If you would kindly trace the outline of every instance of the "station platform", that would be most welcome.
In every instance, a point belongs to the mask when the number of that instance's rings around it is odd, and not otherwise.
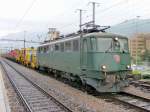
[[[2,69],[0,66],[0,112],[10,112],[10,110],[7,97],[5,88],[4,83],[2,76]]]

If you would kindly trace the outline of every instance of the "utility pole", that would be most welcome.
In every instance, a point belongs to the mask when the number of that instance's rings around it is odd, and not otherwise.
[[[140,16],[136,16],[136,32],[134,33],[138,34],[138,23]]]
[[[93,10],[93,17],[92,15],[93,22],[93,28],[95,25],[95,6],[100,4],[96,2],[88,2],[92,4]]]
[[[25,46],[26,48],[25,44],[26,40],[25,41],[26,31],[24,31],[24,42],[23,40],[24,44],[24,60],[25,58]]]
[[[87,11],[86,10],[78,9],[76,10],[79,11],[79,24],[80,32],[82,32],[82,15],[83,11]]]
[[[140,17],[141,16],[136,16],[137,20],[136,21],[136,33],[135,31],[136,35],[136,66],[138,63],[138,40],[137,35],[138,37],[138,21]]]
[[[79,24],[80,32],[79,30],[80,34],[80,58],[81,56],[80,61],[80,66],[82,66],[83,62],[81,48],[82,50],[82,45],[83,45],[81,40],[82,40],[83,35],[82,26],[82,12],[86,10],[78,9],[76,10],[79,11]]]

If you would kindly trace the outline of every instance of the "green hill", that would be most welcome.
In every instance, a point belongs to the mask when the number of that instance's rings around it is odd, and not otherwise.
[[[150,19],[138,19],[140,20],[136,19],[131,19],[133,20],[128,20],[121,23],[113,26],[109,29],[106,31],[119,34],[124,35],[130,37],[137,33],[149,33],[150,31]]]

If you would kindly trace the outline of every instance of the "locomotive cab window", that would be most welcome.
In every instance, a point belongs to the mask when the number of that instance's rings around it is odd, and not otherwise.
[[[101,37],[91,37],[90,40],[90,47],[91,51],[94,51],[98,52],[96,51],[100,52],[104,52],[108,50],[111,51],[112,49],[111,48],[112,44],[111,46],[112,42],[112,38],[108,38],[104,37],[105,38]]]
[[[107,37],[101,38],[102,37],[98,38],[97,39],[97,50],[101,52],[112,51],[112,38],[105,38]]]
[[[126,38],[118,37],[117,36],[117,40],[115,39],[113,38],[115,37],[99,37],[97,38],[91,38],[90,42],[91,44],[91,49],[92,51],[105,52],[125,52],[123,53],[128,52],[128,40]]]
[[[120,47],[120,51],[123,52],[129,52],[128,43],[128,39],[121,38],[120,40],[119,38]]]

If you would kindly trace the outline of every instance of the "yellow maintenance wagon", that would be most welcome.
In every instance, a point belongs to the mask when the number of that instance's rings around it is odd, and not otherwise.
[[[16,62],[20,62],[20,57],[21,59],[20,54],[20,50],[18,49],[17,48],[16,53],[17,54],[15,60]]]
[[[19,62],[24,65],[25,65],[25,57],[26,51],[25,53],[26,49],[27,48],[22,48],[19,53]]]
[[[23,55],[22,54],[23,60],[22,61],[25,66],[33,68],[37,68],[38,64],[37,66],[36,52],[36,49],[32,47],[30,48],[25,48],[25,52],[24,50],[24,48],[22,53]],[[23,56],[24,55],[24,58]]]
[[[37,49],[33,48],[31,50],[31,54],[30,61],[31,63],[30,64],[31,68],[37,69],[38,67],[37,58],[36,53]]]

